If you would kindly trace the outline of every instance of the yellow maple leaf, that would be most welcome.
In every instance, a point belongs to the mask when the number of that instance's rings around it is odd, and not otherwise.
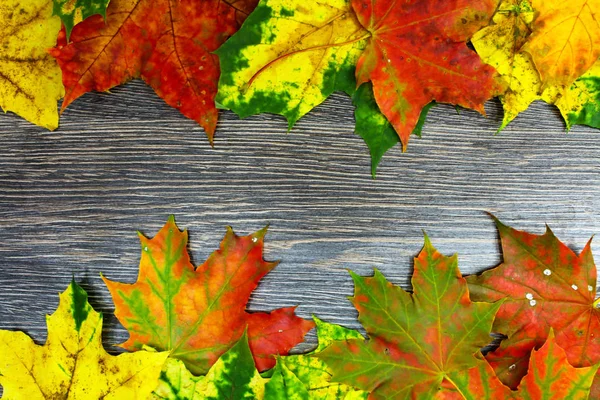
[[[553,85],[544,85],[530,54],[522,50],[532,35],[531,25],[534,19],[535,11],[527,0],[503,0],[493,18],[493,24],[477,32],[471,40],[483,61],[493,66],[507,81],[508,89],[501,97],[504,110],[504,118],[500,130],[513,120],[519,113],[525,111],[534,100],[542,100],[550,104],[555,104],[559,109],[569,129],[572,123],[585,123],[589,125],[593,124],[579,117],[583,110],[591,104],[596,102],[597,90],[594,86],[583,84],[587,76],[600,76],[600,62],[596,62],[585,75],[571,85],[566,87],[559,84]]]
[[[109,355],[102,346],[101,334],[102,330],[102,315],[94,311],[87,300],[87,293],[73,281],[64,293],[60,294],[59,306],[54,314],[47,316],[48,338],[43,346],[36,345],[31,338],[22,332],[0,330],[0,383],[4,388],[4,400],[25,399],[30,400],[47,399],[146,399],[157,385],[160,372],[169,353],[144,351],[116,356]]]
[[[47,49],[54,47],[61,24],[60,19],[52,14],[53,0],[1,0],[0,5],[0,106],[4,112],[11,111],[33,123],[51,130],[58,128],[58,119],[57,102],[64,94],[60,69],[54,58],[47,53]]]
[[[536,16],[532,26],[532,35],[524,48],[531,56],[539,72],[544,85],[569,87],[594,64],[600,55],[600,0],[572,0],[568,1],[556,0],[532,0],[533,7],[536,12]]]

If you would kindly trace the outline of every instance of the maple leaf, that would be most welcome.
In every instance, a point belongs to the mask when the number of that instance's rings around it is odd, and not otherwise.
[[[124,399],[147,398],[158,383],[158,378],[163,365],[168,356],[166,352],[161,353],[144,351],[116,356],[109,355],[102,346],[102,315],[94,311],[87,300],[87,293],[73,281],[67,289],[61,294],[58,308],[54,314],[47,316],[48,338],[43,346],[36,345],[33,340],[22,332],[0,330],[0,383],[4,389],[4,399],[27,399],[31,400],[44,399]]]
[[[504,118],[500,130],[510,123],[519,113],[527,109],[534,100],[543,100],[558,107],[569,129],[574,124],[583,124],[600,127],[600,111],[597,104],[600,96],[600,79],[600,62],[596,63],[587,73],[568,87],[553,85],[543,85],[538,72],[529,53],[521,50],[531,35],[531,26],[535,12],[527,0],[503,0],[493,18],[493,24],[482,29],[473,36],[472,42],[483,61],[491,65],[504,77],[508,84],[507,90],[501,97],[504,110]]]
[[[362,137],[366,143],[370,151],[372,163],[371,164],[371,172],[374,179],[377,167],[383,155],[400,141],[399,137],[392,126],[386,118],[380,111],[375,100],[371,83],[364,83],[358,88],[353,96],[353,102],[356,107],[355,111],[356,127],[356,133]],[[435,102],[431,102],[422,109],[420,117],[412,133],[413,134],[421,137],[422,129],[429,111],[435,104]]]
[[[83,94],[92,90],[106,91],[133,78],[142,77],[167,104],[178,109],[185,116],[198,122],[206,131],[208,138],[212,142],[218,116],[214,101],[219,73],[218,58],[212,53],[232,34],[236,31],[245,14],[252,9],[257,0],[240,0],[236,2],[228,2],[224,0],[183,0],[175,2],[168,0],[112,0],[108,6],[106,20],[100,15],[92,16],[74,27],[69,45],[63,32],[59,37],[57,46],[51,52],[61,66],[66,94],[62,106],[62,110]]]
[[[248,236],[238,237],[229,227],[220,247],[200,266],[194,269],[187,252],[187,231],[180,232],[171,216],[166,224],[153,239],[148,239],[139,233],[142,249],[138,280],[134,285],[110,281],[103,277],[113,298],[116,308],[115,315],[131,335],[122,347],[135,351],[146,345],[159,350],[169,350],[172,357],[182,360],[194,375],[206,373],[212,364],[241,337],[247,325],[250,345],[259,371],[275,366],[275,360],[271,355],[286,354],[294,346],[299,343],[314,324],[295,316],[294,307],[278,309],[269,313],[249,313],[244,310],[249,297],[261,278],[275,267],[277,263],[263,261],[263,238],[266,233],[266,228]]]
[[[528,372],[519,386],[518,392],[514,394],[514,398],[523,400],[554,399],[587,400],[594,377],[600,365],[582,368],[575,368],[569,364],[565,352],[556,342],[552,328],[545,343],[539,350],[533,350],[530,360]]]
[[[593,380],[599,365],[581,368],[576,368],[570,365],[566,357],[565,351],[556,344],[552,329],[547,340],[539,350],[533,350],[529,361],[528,372],[516,391],[512,391],[507,387],[501,384],[488,363],[480,363],[476,368],[472,368],[465,373],[458,373],[453,376],[454,381],[460,390],[455,389],[451,395],[446,394],[444,398],[493,399],[537,400],[542,399],[558,399],[583,400],[588,399]]]
[[[413,0],[398,2],[391,0],[352,0],[352,5],[360,22],[372,35],[364,52],[358,60],[356,74],[358,85],[372,80],[376,100],[382,112],[392,124],[400,138],[404,149],[424,107],[432,101],[455,104],[484,113],[484,101],[502,92],[503,86],[497,79],[497,75],[493,68],[482,63],[478,56],[468,48],[466,43],[477,30],[487,24],[497,5],[497,0],[487,0],[475,2],[468,0],[445,1]]]
[[[486,358],[494,368],[499,378],[509,386],[515,388],[525,374],[532,349],[541,347],[548,337],[552,328],[556,332],[556,343],[565,350],[569,361],[574,367],[584,367],[596,364],[600,359],[600,314],[595,301],[596,271],[589,242],[578,256],[555,237],[549,227],[544,235],[535,235],[510,228],[496,219],[502,245],[503,259],[502,264],[477,276],[467,276],[471,297],[475,301],[485,301],[492,302],[504,299],[494,323],[493,330],[507,336],[496,350],[487,354]]]
[[[525,45],[524,50],[530,53],[544,85],[568,87],[594,64],[600,55],[600,15],[598,11],[600,7],[600,0],[577,0],[566,2],[554,0],[532,0],[532,4],[537,13],[532,29],[532,35]]]
[[[215,364],[211,367],[206,376],[197,377],[191,374],[180,360],[169,358],[161,375],[159,383],[152,396],[153,399],[170,399],[174,400],[185,399],[190,400],[227,398],[234,399],[263,399],[266,379],[262,378],[257,370],[249,347],[246,333],[245,331],[240,340],[221,356]]]
[[[57,101],[64,95],[64,89],[61,83],[61,73],[56,61],[45,51],[55,44],[55,39],[60,29],[60,19],[52,16],[52,0],[3,0],[0,4],[0,106],[4,112],[11,111],[33,123],[51,130],[57,129],[59,119],[57,109]]]
[[[576,124],[600,128],[600,61],[597,61],[588,72],[574,82],[569,91],[577,94],[573,96],[563,96],[560,101],[560,105],[564,100],[565,108],[561,107],[561,113],[566,116],[567,126],[569,127]]]
[[[368,34],[357,21],[348,0],[330,0],[326,2],[312,2],[309,7],[304,0],[263,0],[257,7],[239,31],[217,50],[221,64],[221,72],[217,102],[233,111],[242,118],[263,112],[268,112],[285,116],[291,129],[297,120],[337,90],[353,93],[356,85],[354,75],[356,62],[366,42]]]
[[[73,27],[85,19],[94,15],[100,15],[104,18],[106,18],[106,9],[110,0],[53,0],[54,4],[53,9],[53,15],[59,16],[65,28],[67,40],[68,42]]]
[[[459,389],[462,394],[467,389],[460,385],[472,386],[475,391],[478,383],[487,381],[481,378],[471,385],[479,370],[486,368],[486,361],[477,357],[482,347],[489,343],[489,334],[492,323],[500,304],[473,303],[469,299],[467,284],[458,269],[456,256],[446,257],[437,252],[426,236],[424,248],[415,260],[414,273],[412,278],[413,294],[409,293],[387,281],[378,270],[372,278],[364,278],[351,273],[355,283],[355,293],[351,300],[359,313],[359,320],[367,332],[370,340],[351,339],[341,342],[335,342],[318,355],[333,372],[333,380],[371,392],[371,398],[411,398],[449,395]],[[494,385],[503,388],[498,380]],[[482,390],[479,398],[485,398]]]
[[[295,398],[311,400],[335,400],[339,399],[348,400],[355,400],[366,399],[367,393],[361,390],[356,390],[350,386],[330,381],[331,373],[324,361],[315,356],[336,340],[359,339],[363,338],[359,332],[322,321],[314,317],[318,338],[318,346],[314,351],[304,354],[278,357],[276,366],[270,379],[265,385],[265,400],[274,400],[282,398]]]

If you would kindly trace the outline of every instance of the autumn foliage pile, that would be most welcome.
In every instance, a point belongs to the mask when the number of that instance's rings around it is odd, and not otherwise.
[[[364,138],[372,154],[373,172],[384,153],[400,141],[405,150],[411,134],[419,134],[429,108],[437,102],[454,104],[484,113],[484,102],[498,96],[506,110],[500,130],[537,99],[557,105],[568,127],[578,123],[600,128],[600,0],[574,0],[567,3],[555,0],[330,0],[307,3],[303,0],[110,0],[4,0],[0,6],[0,106],[50,130],[58,127],[57,101],[63,97],[61,111],[87,91],[106,91],[133,78],[142,78],[170,105],[202,125],[212,144],[220,108],[230,109],[242,117],[264,112],[283,115],[291,126],[335,91],[345,92],[353,98],[357,133]]]
[[[120,346],[129,351],[112,357],[102,347],[102,316],[89,305],[86,292],[73,281],[62,295],[56,312],[47,317],[48,340],[40,347],[22,332],[0,331],[0,381],[6,399],[82,398],[87,399],[392,399],[576,399],[599,398],[598,370],[600,366],[599,310],[595,299],[596,273],[589,242],[579,256],[570,250],[549,231],[539,236],[512,229],[497,221],[504,258],[504,263],[477,276],[463,277],[458,269],[457,256],[447,257],[439,253],[426,235],[423,249],[415,259],[411,293],[393,285],[376,269],[373,277],[361,277],[351,272],[356,288],[351,299],[367,335],[316,319],[312,322],[296,317],[293,308],[283,308],[267,313],[250,313],[245,310],[248,298],[262,277],[278,264],[263,260],[264,229],[240,238],[229,228],[219,248],[199,267],[192,266],[187,250],[187,231],[180,232],[172,217],[152,240],[140,235],[142,253],[137,282],[128,285],[103,278],[114,300],[117,318],[129,332],[129,339]],[[286,355],[316,325],[318,338],[318,348],[306,354]],[[506,335],[498,347],[484,355],[480,350],[490,344],[492,332]]]

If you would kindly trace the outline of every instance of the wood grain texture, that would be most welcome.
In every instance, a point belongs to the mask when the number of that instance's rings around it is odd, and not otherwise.
[[[408,153],[402,154],[399,147],[385,155],[376,180],[371,179],[367,147],[354,132],[353,109],[348,97],[336,94],[299,122],[289,135],[284,119],[265,114],[241,121],[230,112],[222,112],[214,149],[210,147],[201,128],[166,105],[142,82],[132,82],[107,94],[87,94],[64,112],[59,130],[51,134],[10,114],[0,116],[0,329],[23,329],[41,343],[46,338],[45,314],[55,311],[58,295],[73,277],[89,292],[92,305],[105,313],[105,345],[123,342],[128,335],[112,315],[110,297],[99,276],[101,271],[110,279],[133,283],[136,278],[140,251],[136,229],[152,237],[172,213],[181,227],[190,230],[190,249],[195,264],[200,264],[218,245],[227,224],[243,235],[270,224],[266,242],[266,258],[283,262],[263,280],[248,306],[255,311],[299,304],[298,313],[357,328],[356,313],[346,298],[354,290],[346,268],[370,275],[374,266],[396,283],[408,288],[413,259],[422,246],[424,229],[438,249],[446,254],[457,252],[463,273],[474,273],[498,264],[501,259],[497,234],[487,211],[514,227],[542,234],[546,222],[562,240],[579,252],[591,236],[600,232],[600,131],[576,126],[568,135],[554,107],[537,102],[499,135],[494,134],[502,116],[499,102],[489,102],[487,119],[471,111],[456,112],[452,106],[439,106],[430,113],[421,139],[412,138]],[[299,350],[310,348],[317,341],[312,334]]]

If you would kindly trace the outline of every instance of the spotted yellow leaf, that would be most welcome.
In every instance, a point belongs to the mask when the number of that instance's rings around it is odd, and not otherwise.
[[[520,113],[526,110],[533,101],[542,100],[558,107],[569,129],[573,124],[584,124],[600,128],[600,107],[598,103],[600,96],[600,62],[596,62],[588,72],[566,88],[560,85],[544,85],[530,54],[522,50],[531,37],[532,27],[536,12],[527,0],[503,0],[493,18],[493,23],[476,33],[472,41],[478,53],[483,60],[497,69],[507,82],[508,88],[501,98],[504,109],[504,118],[500,129],[502,129]]]
[[[1,0],[0,5],[0,106],[4,112],[11,111],[37,125],[53,130],[58,127],[57,101],[63,96],[64,90],[61,80],[61,71],[53,57],[47,53],[47,49],[55,45],[61,22],[59,18],[52,15],[52,0]]]
[[[87,293],[73,281],[64,293],[60,294],[59,307],[54,314],[47,316],[48,338],[43,346],[36,345],[31,338],[22,332],[0,330],[0,384],[4,389],[3,400],[24,399],[31,400],[62,399],[146,399],[157,385],[160,372],[168,354],[167,352],[140,351],[133,354],[109,355],[102,346],[102,314],[95,312],[87,300]]]

